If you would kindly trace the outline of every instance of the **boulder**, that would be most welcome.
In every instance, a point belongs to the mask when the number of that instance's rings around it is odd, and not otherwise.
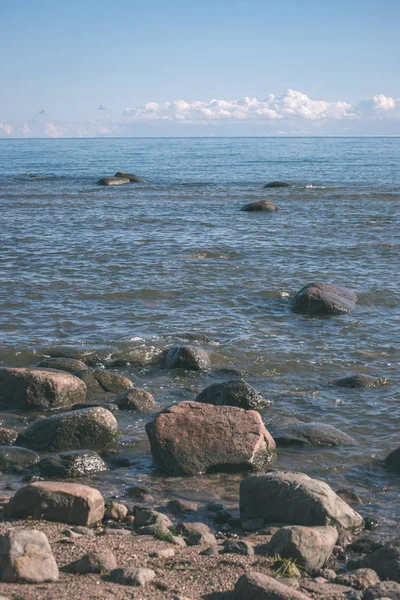
[[[12,529],[0,537],[0,580],[9,583],[40,583],[57,581],[59,577],[59,571],[47,538],[43,532],[33,529]]]
[[[298,423],[274,432],[274,438],[278,447],[283,446],[306,445],[324,447],[329,447],[341,445],[355,445],[357,441],[333,426],[320,423]]]
[[[400,472],[400,447],[393,451],[386,457],[385,461],[386,465],[387,465],[397,472]]]
[[[381,579],[386,579],[395,581],[400,583],[400,537],[397,537],[378,549],[362,558],[359,565],[362,568],[369,568],[374,570]]]
[[[35,452],[19,446],[0,446],[0,470],[28,468],[38,464],[39,460],[39,455]]]
[[[272,212],[276,211],[281,210],[279,206],[270,201],[264,200],[253,202],[246,205],[241,208],[241,211],[250,212]]]
[[[72,374],[77,371],[84,370],[88,368],[86,364],[82,361],[77,359],[62,357],[49,357],[44,359],[38,364],[38,368],[44,368],[64,371]]]
[[[151,569],[145,568],[138,568],[131,566],[129,567],[116,569],[111,573],[111,577],[113,581],[119,584],[124,585],[139,586],[143,586],[150,582],[154,580],[156,576],[155,572]]]
[[[138,177],[137,175],[123,172],[118,171],[115,175],[115,177],[120,178],[129,179],[130,182],[139,183],[146,183],[147,181]]]
[[[251,475],[242,480],[240,486],[240,513],[243,520],[262,518],[266,523],[284,523],[311,526],[321,526],[332,525],[342,529],[358,529],[363,527],[364,519],[339,497],[335,493],[327,483],[310,477],[301,473],[278,471],[259,475]]]
[[[254,547],[250,543],[243,540],[235,540],[229,539],[224,541],[223,546],[223,553],[240,554],[238,555],[252,556],[255,554]]]
[[[337,495],[346,502],[346,503],[351,505],[356,504],[363,504],[362,500],[356,493],[349,489],[341,489],[336,491]]]
[[[330,526],[322,527],[286,526],[278,530],[272,537],[266,548],[268,555],[273,556],[278,555],[282,558],[293,559],[299,566],[311,571],[322,568],[327,562],[332,554],[335,545],[338,539],[338,533],[336,529]]]
[[[389,380],[385,378],[380,378],[362,374],[355,374],[343,378],[337,379],[332,382],[335,386],[350,388],[364,388],[382,386],[387,384]]]
[[[358,538],[346,547],[346,551],[349,551],[360,554],[369,554],[380,548],[384,545],[381,541],[373,537],[369,536],[363,536]]]
[[[384,581],[370,587],[366,590],[362,600],[400,600],[400,584],[395,581]]]
[[[354,310],[357,299],[356,294],[342,287],[332,284],[318,282],[314,282],[303,287],[292,299],[291,305],[294,312],[313,315],[334,315],[346,313]]]
[[[113,414],[105,408],[99,407],[93,407],[59,414],[35,421],[27,428],[21,438],[24,444],[33,449],[51,451],[55,452],[64,450],[85,449],[104,449],[113,444],[119,436],[118,424]]]
[[[260,468],[271,460],[275,447],[275,442],[265,427],[259,414],[255,411],[247,411],[236,407],[224,406],[216,406],[195,402],[183,402],[168,408],[146,425],[146,432],[149,438],[154,462],[162,470],[174,476],[203,474],[211,470],[245,470],[253,467]]]
[[[102,177],[96,182],[98,185],[107,186],[115,186],[120,185],[127,184],[131,183],[130,179],[126,177]]]
[[[167,508],[171,513],[179,516],[186,513],[193,513],[197,511],[199,507],[197,503],[185,500],[179,499],[172,499],[167,504]]]
[[[69,373],[44,369],[12,368],[0,368],[0,402],[9,407],[25,409],[53,409],[67,407],[84,401],[86,397],[86,386],[80,379]]]
[[[69,524],[89,526],[102,520],[105,509],[103,497],[97,489],[84,485],[60,482],[35,482],[19,489],[6,506],[5,513],[7,517],[18,518],[24,518],[30,516],[34,519],[44,519],[50,521],[59,521]]]
[[[98,453],[92,450],[72,450],[45,457],[40,460],[39,469],[42,477],[57,478],[75,478],[89,476],[107,470],[107,466]]]
[[[169,534],[169,528],[172,527],[172,523],[168,516],[157,511],[141,507],[137,507],[135,511],[135,518],[134,525],[136,532],[142,535],[154,535],[160,533],[165,534]]]
[[[127,516],[129,511],[127,506],[121,503],[111,502],[107,507],[105,513],[104,518],[110,520],[119,521],[125,519]]]
[[[278,181],[273,181],[264,185],[264,188],[271,188],[288,187],[292,187],[292,184],[286,183],[288,182]]]
[[[125,393],[115,400],[115,404],[117,405],[120,410],[137,410],[142,412],[149,413],[154,411],[156,405],[155,400],[151,393],[144,389],[137,388],[133,388],[126,391]]]
[[[206,544],[210,546],[218,544],[214,535],[210,532],[192,531],[184,538],[187,545],[190,546],[197,546]]]
[[[127,378],[117,373],[116,373],[102,369],[87,369],[85,370],[77,371],[73,374],[86,384],[88,395],[95,395],[107,393],[113,393],[120,394],[133,387],[133,383]]]
[[[98,573],[102,574],[110,572],[117,568],[117,560],[115,555],[110,548],[100,548],[98,549],[93,549],[83,556],[78,560],[73,562],[68,565],[68,570],[78,574]]]
[[[238,380],[234,379],[220,383],[213,384],[204,389],[196,398],[196,402],[200,402],[220,406],[235,406],[247,410],[259,410],[265,407],[268,403],[262,395],[251,387],[249,384],[242,380]]]
[[[178,368],[197,371],[200,370],[208,370],[211,366],[211,362],[208,353],[199,347],[187,345],[189,346],[172,346],[165,351],[163,358],[163,366],[168,369]]]
[[[0,427],[0,446],[10,446],[16,442],[18,435],[18,434],[17,430]]]
[[[344,573],[338,575],[335,581],[339,584],[345,585],[353,587],[357,589],[364,590],[379,583],[379,578],[377,574],[374,570],[366,568],[362,568],[356,570],[352,572],[348,572]]]
[[[279,582],[274,578],[259,572],[251,571],[240,576],[235,585],[232,597],[236,600],[242,600],[246,598],[249,600],[310,600],[310,597],[295,589]]]

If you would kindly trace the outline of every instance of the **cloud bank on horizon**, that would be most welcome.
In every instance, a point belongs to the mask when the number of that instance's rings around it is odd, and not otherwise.
[[[290,89],[278,96],[271,94],[264,100],[246,97],[240,100],[185,101],[181,100],[160,103],[154,102],[126,109],[119,115],[114,115],[101,104],[96,109],[107,113],[100,118],[86,119],[78,123],[66,121],[51,121],[47,119],[27,121],[20,124],[0,122],[0,137],[100,137],[149,135],[400,135],[400,99],[378,94],[352,105],[344,101],[334,102],[310,99],[306,94]],[[46,116],[52,112],[43,110],[39,113]]]

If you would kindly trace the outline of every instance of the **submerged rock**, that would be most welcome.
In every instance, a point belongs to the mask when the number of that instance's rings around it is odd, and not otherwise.
[[[151,393],[144,389],[137,388],[133,388],[128,390],[121,396],[114,401],[120,410],[137,410],[148,413],[154,411],[156,405],[155,400]]]
[[[168,369],[178,368],[190,370],[208,370],[211,366],[211,362],[208,353],[199,347],[187,345],[189,346],[172,346],[165,351],[163,359],[163,366]]]
[[[274,433],[274,438],[277,446],[308,445],[324,447],[329,447],[341,445],[355,445],[357,441],[335,427],[329,425],[318,423],[300,423],[294,424],[288,427],[281,429]]]
[[[295,294],[292,300],[292,310],[299,313],[315,315],[331,315],[347,313],[354,310],[357,299],[356,294],[345,288],[332,284],[318,282],[314,282],[305,286]]]
[[[113,393],[120,394],[133,387],[133,383],[126,377],[114,372],[102,369],[86,369],[74,373],[74,375],[83,381],[86,385],[88,395],[92,395],[108,393]]]
[[[333,384],[340,387],[353,388],[363,388],[381,386],[386,385],[389,381],[385,378],[379,378],[368,375],[358,374],[354,374],[346,377],[334,380]]]
[[[315,570],[324,567],[331,556],[338,537],[338,532],[333,526],[319,527],[291,526],[287,526],[278,530],[272,537],[267,546],[267,553],[271,556],[279,555],[280,557],[294,560],[298,566],[303,567],[308,570]]]
[[[386,465],[387,465],[397,472],[400,472],[400,447],[393,451],[386,457],[385,461]]]
[[[128,184],[132,181],[127,177],[102,177],[96,182],[98,185],[107,186],[114,186],[119,185]]]
[[[47,456],[41,459],[39,466],[41,476],[55,478],[74,478],[88,476],[107,470],[107,466],[97,452],[90,450],[71,450],[73,451],[64,452],[50,456]]]
[[[139,183],[145,183],[148,181],[138,177],[137,175],[119,171],[119,172],[116,173],[114,177],[119,178],[129,179],[130,182]]]
[[[269,188],[288,187],[292,187],[292,184],[286,182],[280,181],[273,181],[264,185],[264,188]]]
[[[281,210],[279,206],[270,201],[264,200],[254,202],[250,203],[244,206],[239,210],[249,212],[272,212],[276,211]]]
[[[0,469],[3,470],[18,468],[29,468],[39,463],[39,455],[34,451],[18,446],[0,446]]]
[[[146,425],[146,432],[149,438],[154,462],[162,470],[173,476],[201,474],[213,470],[243,470],[264,465],[271,460],[275,447],[275,442],[265,428],[260,416],[256,411],[247,411],[239,408],[227,406],[216,406],[195,402],[182,402],[166,409],[157,418]]]
[[[200,402],[220,406],[235,406],[247,410],[259,410],[265,407],[268,403],[263,396],[243,380],[238,380],[234,379],[220,383],[213,384],[204,389],[196,398],[196,402]]]
[[[59,571],[46,535],[42,532],[34,529],[12,529],[0,537],[0,580],[9,583],[40,583],[57,581],[59,577]]]
[[[77,359],[72,358],[60,357],[51,357],[43,359],[38,365],[38,368],[45,368],[65,371],[71,373],[82,370],[86,370],[88,368],[86,364],[82,361]]]
[[[17,439],[18,435],[18,434],[17,430],[0,427],[0,446],[9,446],[15,443]]]

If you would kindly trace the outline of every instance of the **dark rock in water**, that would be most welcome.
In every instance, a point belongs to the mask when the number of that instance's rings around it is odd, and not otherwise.
[[[314,282],[303,287],[292,299],[292,310],[299,313],[315,315],[331,315],[347,313],[354,310],[357,299],[356,294],[342,287],[332,284],[318,282]]]
[[[142,412],[154,412],[156,404],[154,398],[151,393],[144,389],[137,388],[133,388],[128,390],[121,396],[115,400],[115,404],[117,405],[120,410],[138,410]]]
[[[337,386],[341,387],[352,388],[363,388],[381,386],[386,385],[389,381],[385,378],[379,378],[367,375],[360,374],[357,374],[334,380],[332,383]]]
[[[39,465],[41,476],[55,478],[73,478],[93,475],[93,474],[107,470],[107,466],[99,455],[94,450],[73,450],[42,458]]]
[[[88,395],[93,395],[107,393],[115,393],[119,394],[122,393],[128,389],[133,388],[133,383],[127,378],[117,373],[102,369],[87,369],[85,370],[75,372],[74,375],[83,381],[86,385]]]
[[[241,211],[252,212],[272,212],[277,211],[282,209],[278,206],[272,202],[265,200],[260,201],[253,202],[244,206],[240,209]]]
[[[292,187],[292,184],[286,183],[288,182],[276,181],[272,181],[274,182],[270,182],[264,185],[264,188],[271,188],[288,187]]]
[[[129,179],[130,182],[139,183],[146,183],[147,181],[138,177],[137,175],[124,172],[117,172],[114,177],[118,178]]]
[[[334,427],[329,425],[317,423],[302,423],[289,426],[274,433],[274,438],[277,446],[307,445],[324,447],[328,447],[342,445],[355,445],[356,441],[345,433]]]
[[[208,370],[211,366],[211,362],[208,353],[199,347],[187,345],[189,346],[172,346],[166,350],[163,359],[163,363],[164,367],[169,369],[176,368],[191,370]]]
[[[79,449],[103,449],[113,444],[120,435],[117,422],[113,414],[104,408],[99,407],[73,411],[59,414],[43,419],[38,420],[31,424],[20,437],[24,445],[40,450],[57,451]]]
[[[294,525],[281,528],[273,535],[266,548],[268,556],[274,556],[278,555],[282,558],[293,559],[298,566],[311,570],[319,569],[325,566],[331,555],[338,538],[338,531],[333,526],[317,527],[307,527]]]
[[[393,451],[386,457],[385,462],[386,464],[397,472],[400,472],[400,447]]]
[[[131,182],[129,178],[125,177],[104,177],[99,179],[96,183],[99,185],[108,186],[115,186],[119,185],[128,184]]]
[[[86,364],[80,360],[75,359],[71,358],[60,358],[50,357],[42,360],[38,365],[38,367],[47,368],[65,371],[71,373],[82,370],[86,370],[88,368]]]
[[[0,446],[0,469],[4,470],[16,468],[29,468],[39,463],[39,455],[35,452],[19,446]]]
[[[63,346],[59,347],[48,347],[42,352],[52,358],[70,358],[82,361],[87,366],[94,367],[107,361],[110,353],[110,349],[102,349],[88,350],[72,347]]]
[[[260,467],[270,461],[275,448],[275,442],[264,426],[259,413],[229,406],[216,406],[195,402],[182,402],[168,408],[146,425],[146,432],[150,441],[153,460],[160,469],[174,476],[201,474],[213,470],[244,470],[254,467]]]
[[[0,539],[0,577],[1,581],[9,583],[40,583],[57,581],[59,577],[59,571],[49,543],[47,537],[43,532],[33,529],[11,529],[4,534]],[[24,596],[17,595],[20,599]],[[3,595],[2,596],[3,600],[6,600]]]
[[[0,402],[13,408],[34,409],[50,409],[61,408],[85,401],[86,396],[86,385],[79,379],[70,373],[53,371],[44,369],[12,368],[0,368]]]
[[[359,566],[362,568],[370,568],[374,570],[381,579],[388,579],[400,583],[400,538],[399,536],[375,551],[362,558]]]
[[[209,386],[202,391],[196,398],[196,402],[200,402],[220,406],[234,406],[248,410],[259,410],[265,407],[268,403],[261,394],[252,388],[249,384],[242,380],[230,380],[220,383],[216,383]]]
[[[77,410],[81,410],[87,408],[96,408],[100,406],[108,410],[114,414],[117,414],[119,411],[119,407],[113,402],[101,403],[94,401],[92,402],[85,402],[81,404],[77,404],[72,406],[69,410],[73,411]]]
[[[363,554],[368,554],[377,550],[383,546],[383,543],[379,540],[375,538],[368,536],[364,536],[357,539],[346,547],[346,549],[356,553]]]
[[[351,490],[347,489],[341,489],[336,492],[339,497],[343,499],[346,503],[350,505],[355,504],[361,504],[363,503],[360,497],[355,493]]]
[[[195,513],[198,509],[198,504],[190,501],[178,499],[173,499],[175,500],[170,500],[167,504],[167,509],[172,513],[179,516],[186,513]]]
[[[10,446],[15,443],[16,439],[17,441],[18,434],[17,430],[4,428],[0,427],[0,446]]]

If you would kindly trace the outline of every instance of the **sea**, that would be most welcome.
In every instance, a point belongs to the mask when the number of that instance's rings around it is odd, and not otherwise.
[[[400,475],[385,467],[383,459],[400,444],[400,138],[234,138],[6,139],[0,140],[0,366],[35,366],[43,357],[56,353],[96,353],[99,368],[112,368],[153,393],[159,408],[192,399],[209,384],[241,376],[271,402],[261,415],[271,431],[295,420],[333,425],[356,439],[356,446],[279,448],[274,467],[303,472],[326,481],[335,489],[351,489],[363,502],[356,509],[377,524],[376,535],[392,535],[400,520]],[[120,411],[118,418],[123,435],[118,451],[126,458],[125,465],[86,480],[109,496],[123,498],[130,485],[148,486],[156,506],[174,497],[200,501],[218,500],[235,509],[238,503],[238,489],[243,473],[217,473],[185,478],[167,477],[155,469],[143,425],[154,416]],[[342,285],[358,293],[358,304],[354,313],[326,318],[304,316],[290,312],[290,297],[306,284],[317,280]],[[166,347],[178,344],[196,344],[210,352],[213,368],[205,373],[161,369],[157,357]],[[331,381],[356,372],[390,379],[387,386],[364,389],[338,388]],[[97,179],[123,170],[147,179],[147,183],[107,187],[96,185]],[[0,426],[21,429],[42,414],[0,410]],[[282,210],[271,213],[242,212],[243,205],[262,199],[273,200]],[[0,479],[0,492],[19,488],[23,476],[9,472]],[[293,184],[288,188],[264,188],[265,183],[279,179]]]

